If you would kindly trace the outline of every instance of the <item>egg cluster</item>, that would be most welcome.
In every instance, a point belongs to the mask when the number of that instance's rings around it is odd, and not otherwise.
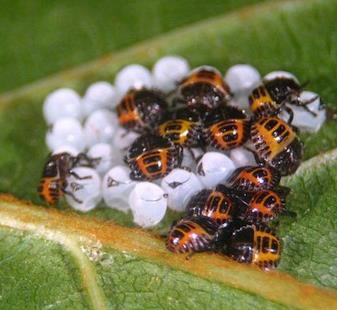
[[[151,71],[140,65],[130,65],[123,68],[116,76],[114,86],[107,82],[98,82],[91,85],[82,98],[72,89],[57,89],[46,97],[43,108],[44,116],[49,127],[46,137],[46,144],[52,152],[45,165],[39,188],[40,195],[48,204],[55,204],[63,194],[70,206],[84,212],[91,210],[103,199],[106,206],[124,211],[131,210],[135,223],[143,227],[154,227],[164,218],[167,208],[177,211],[187,211],[186,217],[173,226],[168,236],[168,249],[177,252],[192,252],[218,249],[239,261],[253,261],[258,256],[247,243],[261,244],[260,250],[276,247],[279,252],[278,240],[264,224],[279,214],[285,212],[283,190],[277,186],[279,179],[274,175],[289,175],[297,169],[302,157],[302,144],[297,135],[297,130],[312,132],[318,131],[327,116],[319,95],[305,90],[293,74],[283,71],[274,71],[261,78],[259,72],[251,65],[236,65],[228,69],[224,76],[215,67],[203,66],[191,70],[187,61],[183,57],[167,56],[157,61]],[[261,265],[265,267],[268,254]]]

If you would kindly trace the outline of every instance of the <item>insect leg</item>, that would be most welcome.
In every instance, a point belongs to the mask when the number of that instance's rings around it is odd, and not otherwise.
[[[93,177],[89,175],[89,176],[80,177],[79,175],[72,170],[70,170],[68,171],[69,175],[74,176],[76,179],[81,180],[90,179]]]
[[[285,209],[282,213],[282,215],[288,216],[292,218],[296,218],[297,217],[297,213],[293,211],[287,210]]]
[[[74,166],[76,166],[81,163],[81,165],[86,166],[93,167],[91,166],[96,166],[101,161],[101,157],[96,158],[92,158],[88,156],[84,153],[79,153],[76,157],[76,158],[74,162]]]
[[[194,257],[195,252],[192,252],[188,254],[185,258],[186,260],[190,260],[192,257],[193,255]]]
[[[306,102],[308,101],[303,102],[303,106],[302,103],[300,106],[302,107],[308,112],[315,117],[317,117],[317,113],[313,111],[312,111],[307,107],[307,103],[308,104],[312,102],[311,100],[312,100],[311,98],[310,101]],[[316,96],[314,100],[316,100],[317,97]]]
[[[314,116],[317,117],[317,113],[313,111],[312,111],[306,106],[309,104],[313,102],[319,98],[319,95],[317,95],[307,100],[301,100],[297,97],[295,101],[296,102],[295,104],[302,107],[308,112]]]
[[[290,107],[286,106],[284,106],[284,110],[289,114],[289,118],[287,122],[290,126],[291,125],[293,121],[294,115],[293,111]]]
[[[278,186],[277,188],[277,192],[283,196],[285,197],[290,193],[291,189],[289,187],[283,186]]]

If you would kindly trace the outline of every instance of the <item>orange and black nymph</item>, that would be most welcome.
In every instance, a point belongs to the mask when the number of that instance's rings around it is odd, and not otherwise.
[[[252,111],[256,118],[276,115],[285,109],[289,115],[288,123],[291,124],[293,117],[293,112],[290,105],[302,106],[307,111],[315,116],[317,115],[306,106],[318,98],[314,96],[312,99],[304,101],[300,99],[300,95],[303,89],[303,88],[294,78],[276,77],[270,80],[264,80],[263,84],[253,89],[249,97],[249,104]]]
[[[93,163],[93,159],[88,158],[85,154],[82,153],[77,156],[73,156],[65,152],[49,156],[43,170],[43,173],[38,188],[38,192],[41,198],[45,201],[50,205],[55,205],[64,194],[70,195],[75,201],[80,202],[72,193],[66,190],[67,184],[66,178],[71,175],[78,179],[82,179],[91,178],[91,176],[85,177],[79,177],[72,169],[79,163],[84,161],[86,164],[90,165]]]
[[[281,214],[295,216],[296,213],[286,210],[285,205],[285,201],[290,189],[285,187],[281,187],[274,190],[261,190],[252,194],[247,202],[245,197],[242,198],[241,203],[242,211],[239,217],[243,221],[251,223],[267,223],[276,218]]]
[[[281,254],[281,245],[279,239],[270,228],[264,225],[258,225],[255,224],[251,225],[247,225],[235,230],[230,238],[228,246],[225,246],[225,252],[223,253],[240,263],[254,264],[266,271],[275,268],[279,262]]]
[[[225,83],[221,74],[219,71],[212,67],[203,66],[192,71],[185,79],[180,82],[178,89],[178,93],[184,103],[190,108],[197,111],[205,111],[213,109],[229,101],[231,94],[229,86]]]
[[[204,189],[199,192],[191,198],[186,208],[187,214],[189,216],[201,216],[209,218],[215,222],[218,226],[225,225],[232,221],[234,209],[236,208],[236,203],[229,189],[222,185],[218,185],[215,189]]]
[[[130,174],[130,178],[134,180],[152,180],[160,178],[166,175],[175,168],[180,166],[182,159],[182,148],[180,145],[176,145],[168,139],[166,138],[151,134],[145,134],[136,139],[133,144],[129,148],[124,161],[129,165],[131,171]]]
[[[230,177],[228,182],[228,186],[238,191],[252,192],[256,192],[262,189],[272,189],[276,187],[279,183],[281,178],[280,173],[276,170],[270,167],[264,166],[247,166],[236,169]]]
[[[119,124],[126,129],[135,131],[141,133],[148,130],[152,130],[160,123],[167,108],[167,104],[161,93],[152,90],[144,89],[130,89],[117,106],[116,109],[118,116]]]
[[[252,124],[251,136],[251,140],[255,148],[256,153],[260,160],[261,160],[277,170],[283,175],[288,175],[295,172],[299,165],[303,155],[303,146],[292,127],[282,120],[274,116],[262,118]]]
[[[164,122],[158,126],[158,134],[163,137],[167,138],[174,143],[188,148],[198,147],[202,145],[202,125],[200,120],[199,115],[191,111],[186,108],[183,108],[178,110],[174,113],[172,118]]]
[[[200,252],[212,250],[214,246],[214,241],[215,235],[217,231],[217,227],[212,220],[204,217],[188,217],[180,220],[173,226],[169,232],[167,239],[166,246],[169,251],[176,253],[187,253],[191,254],[195,252]]]
[[[242,111],[233,107],[224,106],[213,110],[205,117],[204,124],[204,131],[203,129],[204,138],[207,144],[208,145],[217,149],[224,150],[229,150],[236,147],[243,145],[249,138],[250,126],[250,122]]]

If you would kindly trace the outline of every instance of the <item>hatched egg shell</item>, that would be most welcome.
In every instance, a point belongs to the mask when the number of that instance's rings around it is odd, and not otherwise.
[[[229,101],[228,105],[235,107],[244,111],[247,115],[252,115],[249,103],[249,94],[242,93],[240,94],[234,95],[234,97]]]
[[[158,185],[148,182],[138,182],[132,191],[129,196],[129,203],[131,210],[133,214],[133,221],[138,225],[144,228],[152,227],[158,224],[164,217],[166,212],[167,206],[167,199],[164,194],[164,192]]]
[[[79,179],[72,175],[67,178],[67,185],[66,190],[73,195],[80,201],[76,201],[71,195],[67,194],[65,195],[67,203],[76,210],[83,212],[87,212],[93,209],[98,205],[102,198],[101,180],[98,174],[94,169],[86,167],[75,167],[72,171],[82,178],[87,177],[91,177],[86,179]]]
[[[145,67],[141,65],[137,64],[132,64],[127,66],[126,66],[119,71],[116,76],[115,81],[115,85],[119,94],[119,96],[123,96],[127,91],[133,88],[137,89],[146,88],[153,88],[153,80],[151,72]]]
[[[200,160],[197,165],[197,169],[196,169],[198,177],[205,187],[210,188],[215,186],[220,183],[225,182],[235,169],[236,168],[234,163],[229,157],[222,153],[216,152],[206,152]]]
[[[65,117],[57,120],[54,124],[52,128],[47,132],[46,137],[46,143],[49,149],[53,151],[65,145],[73,147],[81,153],[86,147],[84,131],[79,121],[76,119],[69,117]]]
[[[82,100],[84,115],[86,116],[90,115],[93,111],[101,109],[112,109],[114,106],[116,98],[116,91],[114,87],[108,82],[104,81],[100,81],[94,83],[89,86]]]
[[[107,143],[111,144],[112,143],[118,126],[118,122],[116,114],[110,111],[105,109],[101,109],[93,112],[86,120],[84,126],[84,131],[88,147],[98,143]]]
[[[119,127],[116,132],[115,138],[113,143],[116,148],[120,150],[124,150],[124,151],[140,136],[138,133],[131,131],[126,130],[125,128]]]
[[[256,87],[261,82],[261,78],[260,74],[256,68],[250,65],[246,64],[238,64],[229,68],[226,73],[224,79],[229,86],[231,90],[234,94],[241,93],[248,95],[252,89]]]
[[[271,81],[272,80],[276,78],[286,78],[295,80],[299,85],[299,82],[296,76],[292,73],[291,72],[278,70],[279,71],[274,71],[270,72],[263,77],[263,82]]]
[[[292,105],[286,105],[293,111],[294,117],[292,123],[292,125],[298,128],[302,132],[317,132],[322,126],[326,120],[326,109],[322,106],[320,97],[316,93],[308,91],[303,91],[300,96],[300,99],[303,101],[311,100],[313,98],[317,97],[317,99],[307,105],[307,108],[316,114],[316,116],[312,114],[300,106]],[[279,117],[284,120],[288,122],[289,115],[285,110],[280,113]]]
[[[70,145],[63,145],[57,148],[53,151],[53,155],[63,153],[67,153],[75,157],[80,153],[76,148]]]
[[[66,117],[71,117],[76,119],[81,120],[82,116],[81,108],[81,99],[78,93],[72,89],[66,88],[60,88],[50,93],[46,98],[43,104],[43,114],[46,121],[48,125],[54,124],[58,119]]]
[[[190,168],[192,171],[195,170],[197,162],[202,156],[204,153],[204,151],[202,149],[198,148],[183,148],[183,159],[181,164],[181,168],[182,167]]]
[[[203,188],[202,184],[195,174],[183,169],[177,168],[172,170],[169,174],[162,179],[161,186],[162,188],[168,196],[168,207],[173,210],[178,211],[184,211],[189,200],[195,193],[199,191]]]
[[[103,198],[105,202],[108,207],[122,211],[126,211],[130,208],[128,202],[129,196],[131,192],[137,183],[129,178],[130,170],[127,166],[118,165],[114,167],[107,172],[103,179],[102,185],[103,189]]]
[[[103,175],[114,165],[116,165],[122,162],[122,156],[119,151],[113,150],[111,145],[107,143],[99,143],[94,145],[90,148],[88,152],[88,156],[92,158],[100,158],[99,162],[98,163],[95,168],[97,172],[101,175]]]
[[[255,158],[253,153],[243,147],[239,147],[232,149],[230,152],[230,156],[229,156],[234,163],[236,167],[237,168],[247,166],[255,166],[256,164]]]
[[[190,72],[190,74],[192,74],[201,70],[212,71],[220,75],[221,77],[221,72],[216,68],[213,66],[207,65],[203,65],[192,69]]]
[[[152,71],[154,79],[155,86],[161,90],[165,92],[169,92],[175,89],[178,84],[188,73],[190,69],[187,61],[185,58],[178,56],[166,56],[159,59],[154,65]]]

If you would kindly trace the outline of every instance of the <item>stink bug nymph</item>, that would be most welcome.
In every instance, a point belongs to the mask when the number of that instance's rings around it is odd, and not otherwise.
[[[229,150],[236,147],[240,146],[246,142],[249,138],[250,122],[246,117],[243,112],[233,107],[226,107],[220,107],[210,112],[205,118],[204,122],[205,126],[204,131],[204,138],[207,144],[217,149],[224,150]]]
[[[276,170],[270,167],[264,166],[245,166],[237,169],[233,172],[228,181],[228,185],[232,188],[234,188],[239,191],[256,192],[262,189],[272,189],[276,187],[279,183],[281,178],[280,173]]]
[[[276,117],[267,117],[265,118],[261,118],[252,125],[251,135],[251,139],[256,151],[258,157],[272,167],[281,172],[281,175],[288,175],[295,172],[299,165],[303,155],[303,146],[292,127],[282,120]]]
[[[225,253],[238,262],[243,263],[254,264],[265,270],[273,269],[277,266],[280,259],[281,246],[279,238],[273,233],[271,229],[264,225],[257,225],[247,225],[235,230],[230,238],[228,247],[225,246]]]
[[[136,139],[129,149],[125,158],[125,162],[129,165],[131,172],[129,177],[133,180],[154,180],[163,177],[175,168],[180,166],[182,159],[182,148],[180,145],[176,145],[168,139],[166,138],[150,134],[145,134]]]
[[[122,99],[116,108],[120,125],[125,128],[131,130],[141,133],[147,130],[152,130],[161,122],[163,115],[166,111],[167,107],[167,104],[160,93],[152,90],[144,89],[137,90],[132,88]]]
[[[290,190],[289,188],[282,187],[275,190],[261,190],[253,194],[249,198],[247,202],[244,196],[241,200],[242,205],[243,209],[239,217],[241,219],[246,222],[253,223],[267,223],[272,220],[276,218],[281,214],[295,216],[296,213],[286,210],[285,205],[285,200]]]
[[[194,70],[183,80],[181,82],[178,89],[179,94],[182,99],[182,101],[186,103],[188,107],[199,112],[202,110],[210,110],[229,101],[231,97],[229,86],[225,83],[221,74],[219,71],[212,67],[204,66]]]
[[[172,118],[162,123],[158,128],[158,134],[163,137],[166,137],[174,143],[189,148],[198,147],[202,145],[202,125],[200,121],[199,115],[185,108],[183,108],[178,110],[174,113]]]
[[[276,77],[272,79],[264,80],[263,84],[255,88],[251,93],[249,97],[249,103],[253,114],[257,117],[263,117],[277,115],[282,109],[286,110],[289,115],[288,123],[291,124],[293,117],[293,110],[285,104],[301,106],[310,113],[316,116],[316,114],[306,107],[306,106],[318,98],[314,97],[308,100],[303,101],[300,97],[303,88],[294,78],[286,77]]]
[[[61,197],[65,194],[72,196],[73,199],[78,202],[81,203],[71,192],[66,191],[67,183],[66,178],[71,175],[78,179],[82,179],[91,178],[90,176],[86,177],[81,177],[76,174],[72,169],[80,163],[86,162],[87,165],[92,165],[95,159],[89,159],[86,155],[82,153],[77,156],[73,156],[68,153],[64,152],[50,156],[45,164],[43,172],[38,189],[38,192],[41,198],[46,201],[50,205],[55,205]]]
[[[235,206],[235,202],[233,198],[230,193],[229,189],[222,185],[218,185],[214,190],[210,189],[204,189],[192,197],[188,204],[186,208],[187,215],[192,216],[203,216],[209,218],[215,222],[216,224],[220,226],[232,221],[232,217]]]
[[[175,253],[187,253],[191,254],[195,252],[199,252],[208,251],[213,249],[213,242],[217,229],[217,225],[215,225],[213,221],[207,218],[203,217],[190,217],[182,219],[176,224],[172,227],[169,233],[166,244],[167,249]]]

